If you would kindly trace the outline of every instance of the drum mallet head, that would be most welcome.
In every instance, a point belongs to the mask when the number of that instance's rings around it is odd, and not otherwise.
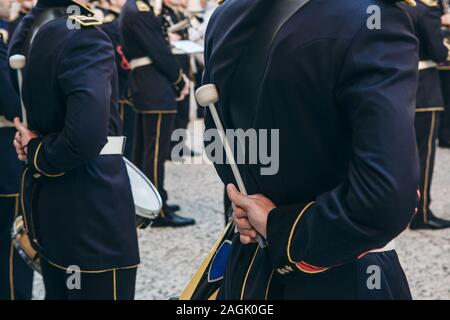
[[[9,62],[10,67],[15,70],[19,70],[24,68],[26,63],[26,57],[23,55],[18,54],[10,57]]]
[[[207,84],[197,89],[195,93],[198,104],[203,107],[206,107],[212,104],[216,104],[219,100],[219,95],[216,86],[213,84]]]

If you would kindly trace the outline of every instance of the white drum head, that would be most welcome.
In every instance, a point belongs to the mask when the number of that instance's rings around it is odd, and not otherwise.
[[[136,209],[136,214],[140,216],[145,218],[154,219],[159,213],[162,207],[162,201],[160,196],[157,190],[146,176],[134,165],[128,160],[124,158],[126,165],[127,170],[130,180],[131,186],[134,202]]]

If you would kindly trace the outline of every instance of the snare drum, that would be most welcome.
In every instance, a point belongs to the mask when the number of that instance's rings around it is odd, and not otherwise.
[[[162,206],[162,200],[157,190],[146,176],[134,165],[128,160],[124,158],[131,185],[132,192],[137,216],[137,225],[140,226],[145,219],[154,220],[158,216]]]
[[[148,226],[152,220],[157,217],[162,207],[162,200],[157,190],[146,176],[135,166],[128,160],[124,158],[127,170],[130,180],[133,197],[136,210],[136,219],[138,227]],[[14,222],[11,233],[12,233],[12,241],[15,248],[21,257],[32,269],[40,273],[41,272],[39,256],[32,246],[28,235],[26,232],[22,216],[18,216]]]
[[[12,241],[15,248],[18,253],[25,262],[34,270],[41,273],[40,261],[39,257],[37,253],[33,248],[30,241],[28,234],[26,232],[22,216],[18,216],[14,222],[12,228]]]

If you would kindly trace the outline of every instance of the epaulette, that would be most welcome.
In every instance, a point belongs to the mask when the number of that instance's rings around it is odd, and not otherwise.
[[[109,23],[113,22],[116,18],[116,15],[115,15],[111,13],[107,14],[103,19],[103,23]]]
[[[72,2],[73,2],[78,6],[85,10],[89,13],[91,14],[95,14],[95,12],[93,8],[89,5],[84,4],[78,0],[72,0]]]
[[[7,30],[2,28],[0,28],[0,41],[4,42],[6,44],[8,41],[8,35],[9,35]]]
[[[416,6],[416,1],[414,0],[405,0],[402,2],[404,2],[409,5],[412,6]]]
[[[421,2],[425,5],[429,7],[438,7],[438,0],[420,0],[420,2]]]
[[[219,5],[223,4],[226,0],[217,0],[217,4]]]
[[[85,27],[102,25],[102,22],[99,20],[93,17],[82,15],[72,15],[67,18],[77,23],[81,26]]]
[[[150,7],[147,3],[141,0],[137,0],[136,3],[136,4],[138,11],[143,12],[150,12],[151,8]]]

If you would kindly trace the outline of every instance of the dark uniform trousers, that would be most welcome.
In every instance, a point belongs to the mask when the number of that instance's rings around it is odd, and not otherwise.
[[[450,71],[446,70],[440,72],[441,85],[444,102],[445,110],[440,115],[440,121],[441,119],[439,130],[439,141],[445,143],[450,142]]]
[[[12,144],[15,133],[15,128],[2,127],[0,126],[0,300],[12,300],[16,299],[25,300],[31,299],[32,291],[33,272],[20,257],[14,247],[11,241],[11,228],[14,220],[19,214],[19,202],[18,198],[20,173],[21,165]],[[15,94],[9,75],[9,70],[7,62],[7,45],[2,36],[5,30],[1,28],[4,21],[0,20],[0,61],[0,116],[4,116],[11,121],[14,117],[19,115],[20,106],[18,97]]]
[[[133,157],[133,144],[135,131],[136,113],[133,107],[133,104],[130,99],[121,99],[119,102],[119,111],[123,126],[122,130],[125,137],[127,137],[124,153],[125,158],[131,160]]]
[[[72,271],[63,269],[50,264],[42,260],[41,265],[43,276],[48,280],[45,282],[46,300],[133,300],[134,296],[137,267],[133,267],[126,269],[114,269],[105,271],[88,273],[84,272],[76,273]],[[77,282],[75,276],[79,276],[79,287],[76,286]]]
[[[437,111],[418,111],[416,114],[415,124],[417,144],[419,153],[420,169],[420,185],[419,189],[421,194],[417,214],[414,219],[418,219],[418,220],[426,223],[430,214],[430,207],[431,199],[430,192],[433,174],[436,150],[436,138],[437,138],[441,112]]]
[[[432,180],[435,157],[436,145],[435,141],[438,135],[440,117],[443,107],[448,99],[443,99],[443,92],[446,93],[447,89],[441,90],[441,86],[443,87],[450,84],[441,84],[440,76],[445,78],[445,71],[440,72],[434,68],[419,68],[419,81],[416,96],[416,115],[415,120],[416,140],[419,153],[420,169],[420,181],[419,189],[421,196],[419,201],[417,214],[413,219],[413,223],[427,223],[432,216],[430,209],[430,189]],[[447,60],[448,52],[447,48],[443,45],[444,40],[440,30],[440,21],[441,11],[438,6],[422,0],[417,2],[417,7],[405,6],[403,7],[412,19],[416,31],[416,35],[419,41],[419,59],[422,61],[433,61],[437,63],[443,63]]]
[[[0,232],[0,300],[30,300],[32,296],[33,271],[31,269],[19,255],[15,249],[11,239],[11,229],[13,222],[18,215],[19,211],[19,194],[0,194],[0,222],[1,220]]]
[[[182,101],[177,102],[177,116],[176,114],[174,129],[186,129],[188,125],[189,120],[190,106],[190,95],[187,95]],[[185,73],[189,73],[189,55],[177,55],[177,59]]]
[[[152,182],[157,189],[161,196],[164,205],[168,198],[167,192],[164,188],[164,164],[170,155],[171,145],[171,135],[173,131],[176,115],[176,111],[156,111],[147,113],[137,113],[135,127],[133,155],[133,163],[137,165]],[[164,215],[164,210],[162,210],[160,215]]]

